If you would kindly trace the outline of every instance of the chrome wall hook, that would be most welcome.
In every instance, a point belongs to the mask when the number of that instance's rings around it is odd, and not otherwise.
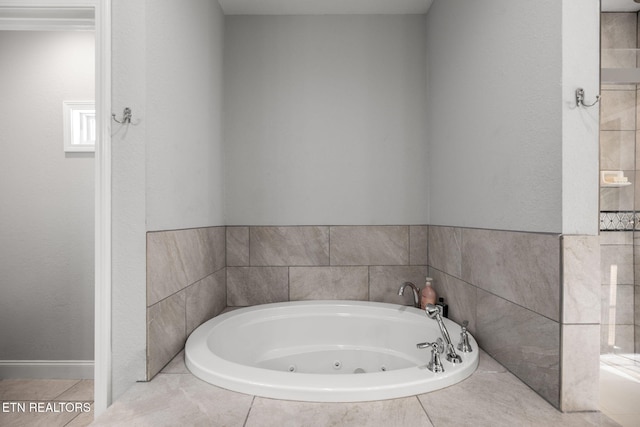
[[[595,100],[592,104],[586,104],[584,101],[585,93],[584,95],[584,90],[583,88],[579,88],[577,89],[576,90],[576,106],[579,107],[581,106],[586,107],[592,107],[596,105],[600,100],[600,95],[596,95]]]
[[[131,109],[129,107],[125,107],[127,108],[124,108],[123,113],[122,121],[121,121],[117,119],[115,114],[113,113],[112,112],[112,117],[114,121],[118,123],[123,124],[127,123],[127,124],[131,123],[132,113]]]

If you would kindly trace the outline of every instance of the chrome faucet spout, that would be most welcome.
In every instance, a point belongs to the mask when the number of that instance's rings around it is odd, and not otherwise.
[[[399,288],[398,292],[398,296],[402,296],[406,287],[410,287],[411,288],[413,292],[414,302],[414,307],[419,308],[420,308],[420,300],[419,291],[417,287],[411,282],[406,282]]]
[[[430,319],[435,319],[438,324],[440,330],[445,344],[446,350],[446,357],[448,361],[454,364],[462,363],[461,357],[456,353],[454,345],[452,343],[450,336],[442,319],[441,312],[441,307],[431,304],[426,305],[425,312]]]

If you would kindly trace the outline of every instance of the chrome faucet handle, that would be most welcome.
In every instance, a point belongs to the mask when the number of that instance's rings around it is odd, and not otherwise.
[[[460,332],[461,339],[457,347],[458,350],[463,352],[468,353],[472,352],[473,350],[469,342],[469,338],[467,328],[469,321],[465,320],[462,325],[461,334]]]
[[[444,372],[444,368],[441,361],[440,356],[444,351],[445,347],[442,338],[438,338],[435,342],[429,343],[420,343],[416,346],[421,349],[431,347],[431,359],[426,368],[435,373],[439,373]]]

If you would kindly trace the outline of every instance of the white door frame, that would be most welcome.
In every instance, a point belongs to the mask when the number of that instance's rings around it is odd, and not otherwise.
[[[96,417],[111,404],[111,139],[110,135],[111,87],[111,0],[0,0],[0,8],[8,7],[21,9],[38,8],[93,8],[95,18],[95,100],[98,138],[96,142],[95,157],[95,328],[94,381],[94,413]]]

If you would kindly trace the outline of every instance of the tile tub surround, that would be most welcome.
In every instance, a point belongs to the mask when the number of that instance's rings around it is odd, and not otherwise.
[[[427,274],[427,250],[428,226],[424,225],[381,226],[227,226],[227,306],[244,306],[272,302],[317,299],[332,299],[365,300],[395,303],[411,303],[411,295],[397,296],[397,290],[403,282],[410,281],[421,287]]]
[[[198,326],[221,312],[226,306],[226,227],[206,227],[193,229],[161,231],[147,233],[147,380],[154,377],[184,346],[187,336]]]
[[[488,355],[480,350],[480,364],[475,373],[464,381],[453,386],[425,394],[404,398],[370,402],[350,403],[323,403],[276,400],[236,393],[222,389],[199,380],[189,373],[185,367],[182,353],[150,382],[136,384],[95,421],[94,426],[149,425],[158,426],[192,425],[259,426],[369,426],[373,427],[404,426],[444,427],[451,426],[490,426],[494,427],[519,426],[613,427],[619,425],[600,412],[560,413]]]
[[[459,323],[469,319],[469,328],[483,348],[542,396],[562,411],[598,410],[594,393],[579,390],[597,390],[597,376],[592,375],[592,357],[572,352],[581,338],[593,335],[599,328],[600,309],[590,310],[597,298],[590,279],[599,277],[599,254],[596,237],[414,225],[410,226],[232,226],[150,233],[148,278],[150,288],[154,277],[163,277],[151,295],[148,310],[148,355],[149,379],[183,347],[187,336],[198,325],[221,312],[225,306],[245,306],[274,302],[316,299],[349,299],[412,304],[411,293],[399,298],[397,291],[401,283],[409,280],[422,288],[426,274],[434,276],[436,291],[448,301],[451,319]],[[184,270],[186,264],[206,274],[202,260],[208,258],[214,271],[193,283],[187,283],[196,276]],[[190,247],[185,241],[195,242],[194,255],[184,255]],[[190,264],[182,260],[190,256]]]
[[[428,232],[429,274],[435,278],[434,288],[448,301],[450,318],[458,323],[469,319],[469,328],[482,348],[553,405],[565,411],[598,410],[597,393],[577,393],[577,385],[597,391],[597,352],[588,346],[594,357],[574,354],[575,349],[568,346],[582,333],[590,336],[599,327],[600,315],[598,295],[599,261],[598,241],[596,236],[563,236],[551,234],[430,226]],[[565,345],[561,331],[574,338]],[[572,365],[572,369],[563,369],[563,363]]]

